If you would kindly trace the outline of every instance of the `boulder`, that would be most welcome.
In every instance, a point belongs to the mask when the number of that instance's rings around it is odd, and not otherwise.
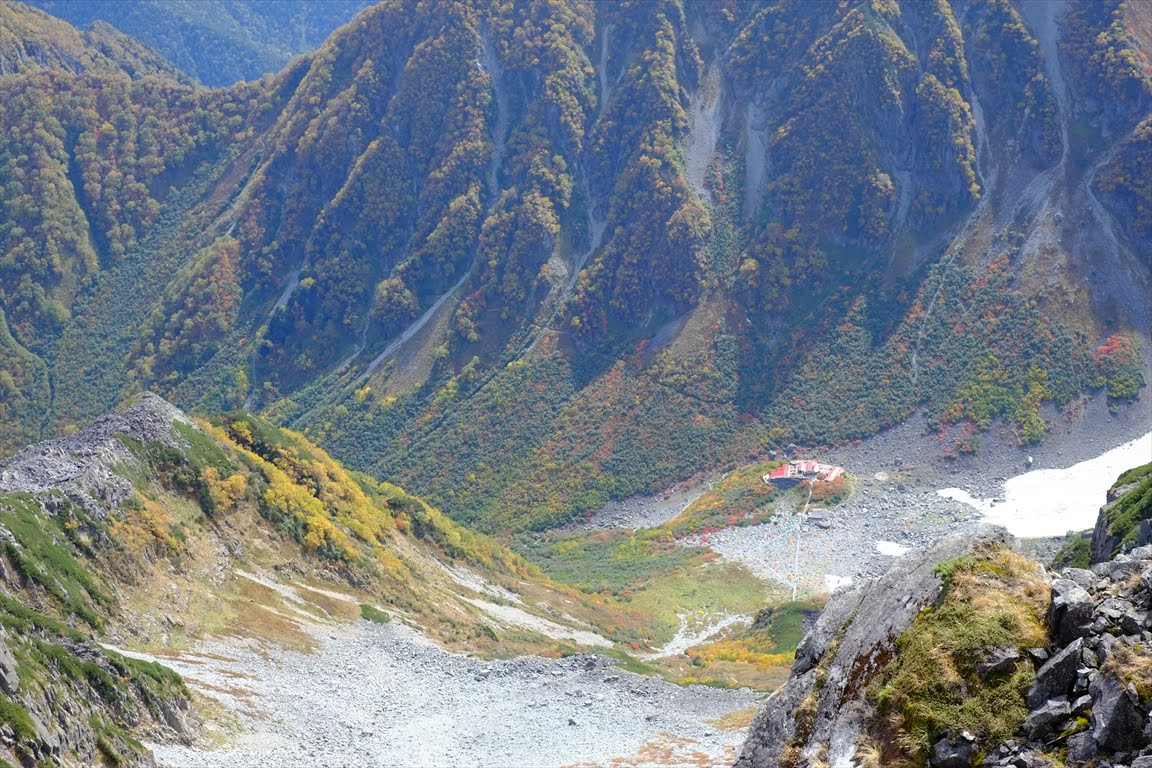
[[[1026,697],[1026,702],[1030,709],[1035,709],[1041,706],[1047,701],[1067,694],[1075,681],[1084,643],[1083,639],[1078,638],[1051,658],[1038,670],[1036,678]]]
[[[971,768],[974,760],[976,751],[974,746],[969,740],[962,738],[954,740],[945,737],[934,745],[928,764],[934,768]]]
[[[1065,761],[1067,765],[1077,767],[1085,765],[1094,759],[1097,753],[1097,744],[1091,733],[1086,731],[1069,736],[1066,742],[1067,753]]]
[[[1025,722],[1024,727],[1030,738],[1035,738],[1036,735],[1050,726],[1070,716],[1073,710],[1066,697],[1062,697],[1058,699],[1047,700],[1042,706],[1032,709]]]
[[[983,678],[996,674],[1014,671],[1021,657],[1017,648],[1008,646],[993,649],[988,655],[985,662],[978,665],[977,670],[979,675]]]
[[[1105,634],[1099,637],[1099,641],[1096,648],[1096,652],[1100,664],[1106,663],[1108,657],[1111,652],[1113,647],[1119,640],[1115,635]]]
[[[1103,616],[1108,619],[1110,624],[1114,625],[1127,613],[1134,609],[1132,604],[1126,600],[1114,597],[1105,599],[1095,608],[1094,615]]]
[[[1118,625],[1123,633],[1129,635],[1139,634],[1145,627],[1149,626],[1149,613],[1146,611],[1133,609],[1125,613],[1119,620]]]
[[[1066,645],[1088,634],[1092,623],[1094,604],[1088,592],[1070,579],[1057,579],[1052,586],[1052,599],[1049,611],[1049,624],[1059,645]]]
[[[1140,745],[1143,720],[1126,687],[1121,681],[1109,674],[1103,674],[1093,684],[1090,691],[1093,698],[1092,720],[1093,724],[1092,734],[1098,744],[1114,751],[1126,751],[1134,749]]]
[[[1110,567],[1108,573],[1109,578],[1113,581],[1119,581],[1127,579],[1132,574],[1139,573],[1143,570],[1145,563],[1137,560],[1130,560],[1120,561],[1118,555],[1118,559],[1109,563]]]
[[[1075,568],[1069,568],[1064,573],[1063,577],[1073,581],[1084,589],[1090,589],[1097,579],[1091,570]]]
[[[1025,649],[1030,658],[1031,658],[1035,667],[1041,666],[1044,662],[1048,661],[1051,655],[1045,648],[1039,647],[1031,647]]]

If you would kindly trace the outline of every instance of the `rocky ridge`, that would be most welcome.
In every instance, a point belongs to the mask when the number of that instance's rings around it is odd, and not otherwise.
[[[104,580],[88,559],[120,562],[122,553],[107,531],[111,513],[136,496],[131,483],[114,470],[140,466],[121,437],[177,447],[172,427],[177,422],[191,426],[184,415],[156,396],[145,395],[77,434],[33,446],[0,463],[0,625],[0,763],[7,765],[93,765],[152,766],[155,760],[136,738],[189,743],[193,735],[188,692],[175,674],[158,665],[140,664],[100,645],[96,638],[116,611],[115,588]]]
[[[1108,559],[1115,553],[1152,544],[1152,464],[1130,470],[1122,475],[1108,492],[1107,502],[1100,510],[1090,541],[1090,558],[1092,563],[1098,563]]]
[[[142,393],[128,406],[102,417],[80,432],[31,446],[0,462],[0,492],[22,492],[39,496],[60,492],[97,519],[104,519],[109,508],[119,507],[133,494],[131,482],[112,469],[118,466],[137,466],[139,461],[122,438],[127,438],[145,444],[157,442],[179,450],[182,446],[173,435],[173,425],[180,424],[198,430],[181,411],[153,393]]]
[[[1053,582],[1049,621],[1052,644],[1050,652],[1038,649],[1030,655],[1038,665],[1035,682],[1026,697],[1030,710],[1021,738],[1004,743],[988,753],[984,765],[1037,767],[1059,765],[1039,755],[1059,749],[1065,752],[1064,765],[1147,768],[1152,765],[1152,631],[1152,546],[1145,546],[1086,569],[1066,569]],[[953,765],[939,758],[932,765]],[[941,744],[941,756],[952,748]]]
[[[791,748],[815,755],[820,749],[826,750],[835,764],[838,758],[851,760],[871,709],[859,696],[860,690],[895,653],[895,639],[913,623],[919,612],[937,600],[944,584],[934,570],[938,563],[959,556],[970,549],[973,540],[967,535],[953,535],[898,559],[884,576],[835,592],[814,627],[797,648],[792,674],[787,683],[770,697],[758,714],[739,758],[736,768],[764,768],[784,765],[783,754]],[[1006,543],[1012,538],[1001,529],[990,529],[981,533],[982,540]],[[813,714],[803,717],[794,714],[803,709]]]

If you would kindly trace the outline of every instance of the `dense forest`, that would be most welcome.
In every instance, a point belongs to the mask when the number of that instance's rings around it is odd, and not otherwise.
[[[217,55],[175,37],[196,4],[36,3],[83,26],[107,12],[121,31],[98,21],[83,31],[17,2],[0,6],[0,207],[0,447],[72,430],[135,390],[150,389],[205,414],[246,407],[303,432],[352,467],[401,482],[454,515],[490,530],[551,527],[610,498],[659,489],[704,469],[744,462],[787,442],[828,443],[865,437],[922,411],[953,453],[978,450],[979,436],[992,429],[1023,445],[1043,439],[1046,403],[1073,413],[1093,393],[1119,410],[1138,398],[1147,371],[1152,224],[1152,88],[1148,23],[1129,0],[1027,5],[1006,0],[615,2],[536,0],[419,3],[397,0],[367,7],[312,51],[262,79],[256,74],[295,51],[362,3],[290,4],[293,14],[247,19],[222,0],[216,23],[248,30],[210,76],[197,66]]]
[[[195,81],[210,86],[229,85],[241,80],[257,80],[265,74],[279,71],[296,55],[310,52],[321,45],[332,31],[352,18],[357,11],[369,4],[367,0],[159,0],[30,0],[29,5],[42,9],[82,30],[110,25],[147,46]]]

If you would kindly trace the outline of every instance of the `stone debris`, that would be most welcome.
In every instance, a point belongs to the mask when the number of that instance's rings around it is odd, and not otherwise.
[[[242,732],[226,747],[209,750],[170,745],[152,745],[158,764],[175,768],[263,768],[267,766],[500,766],[532,768],[624,760],[671,734],[686,741],[683,751],[708,755],[712,765],[729,764],[742,737],[738,731],[717,731],[707,723],[731,712],[752,706],[758,698],[750,690],[724,690],[701,686],[683,687],[621,670],[607,657],[589,653],[558,659],[532,657],[487,661],[445,651],[399,621],[383,625],[360,623],[324,630],[323,645],[313,654],[279,651],[271,658],[260,647],[214,642],[183,657],[164,661],[182,674],[193,691],[218,699],[237,715]]]

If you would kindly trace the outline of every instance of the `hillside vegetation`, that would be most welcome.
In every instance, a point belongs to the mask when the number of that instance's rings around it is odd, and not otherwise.
[[[39,55],[0,76],[0,125],[10,138],[0,156],[6,222],[0,229],[0,444],[10,448],[74,428],[145,388],[205,414],[244,408],[296,429],[357,470],[401,483],[453,516],[490,532],[548,529],[614,498],[661,489],[707,468],[734,468],[790,442],[828,443],[864,437],[924,410],[950,452],[977,451],[981,432],[1000,425],[1021,445],[1044,439],[1044,403],[1075,413],[1087,394],[1124,409],[1144,387],[1149,292],[1147,175],[1140,172],[1152,94],[1138,21],[1123,2],[1072,2],[1059,20],[1005,0],[915,3],[869,0],[824,7],[799,1],[414,3],[394,0],[373,6],[273,77],[211,90],[183,83],[126,42],[114,48],[20,4],[5,5],[3,33]],[[123,21],[159,10],[147,2],[136,11],[105,3]]]
[[[244,637],[269,647],[310,648],[317,644],[316,627],[333,621],[405,621],[448,647],[501,656],[552,651],[566,632],[579,640],[597,626],[619,643],[633,642],[648,631],[646,614],[557,585],[493,540],[457,526],[435,509],[397,487],[348,472],[306,439],[244,414],[225,415],[215,424],[193,422],[154,395],[145,395],[74,435],[24,450],[0,464],[0,717],[13,736],[4,748],[12,763],[71,761],[142,765],[150,758],[139,739],[189,741],[200,713],[178,675],[156,664],[137,661],[101,643],[167,654],[214,636]],[[495,619],[496,600],[524,616],[520,623]],[[575,652],[576,640],[558,644]]]
[[[262,75],[280,70],[295,55],[307,53],[319,46],[325,37],[367,4],[367,0],[326,0],[319,2],[304,0],[94,0],[73,3],[68,0],[31,0],[28,4],[42,9],[82,29],[111,26],[143,43],[191,78],[208,86],[229,85],[241,80],[258,80]]]

